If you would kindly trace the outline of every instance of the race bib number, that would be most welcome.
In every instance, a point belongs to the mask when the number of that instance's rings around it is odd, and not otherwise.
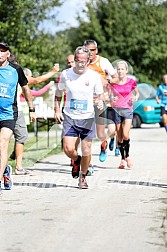
[[[81,100],[71,99],[70,102],[70,109],[73,110],[78,110],[83,111],[87,110],[87,101],[85,100]]]
[[[9,85],[2,83],[0,83],[0,97],[10,98],[10,90]]]

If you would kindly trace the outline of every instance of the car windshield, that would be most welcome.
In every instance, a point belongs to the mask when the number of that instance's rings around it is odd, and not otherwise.
[[[146,84],[140,84],[138,85],[139,95],[139,100],[151,99],[155,99],[156,94],[156,90],[153,86]]]

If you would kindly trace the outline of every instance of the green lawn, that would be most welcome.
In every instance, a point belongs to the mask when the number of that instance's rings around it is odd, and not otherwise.
[[[55,137],[51,137],[50,135],[49,142],[49,146],[48,148],[47,138],[45,137],[38,137],[38,141],[36,144],[36,138],[34,137],[29,138],[29,140],[26,144],[25,142],[25,147],[23,159],[23,167],[26,168],[31,167],[37,162],[50,155],[51,155],[62,152],[61,151],[61,141],[60,137],[56,139],[56,143],[57,142],[55,145]],[[13,150],[14,142],[12,139],[9,145],[9,157]],[[8,163],[9,164],[14,168],[15,168],[15,161],[14,161],[9,158]]]

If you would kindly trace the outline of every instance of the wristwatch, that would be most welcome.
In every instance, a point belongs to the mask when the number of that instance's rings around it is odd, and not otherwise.
[[[29,112],[35,112],[35,108],[29,108]]]

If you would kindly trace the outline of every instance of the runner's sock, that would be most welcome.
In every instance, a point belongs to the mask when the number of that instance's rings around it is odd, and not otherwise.
[[[118,147],[120,151],[122,159],[125,159],[125,152],[124,143],[122,143],[118,142]]]
[[[126,140],[123,140],[123,142],[125,150],[125,156],[126,158],[129,157],[129,153],[130,143],[130,139]]]
[[[80,164],[81,160],[81,156],[79,154],[76,161],[75,162],[74,160],[75,164]]]

